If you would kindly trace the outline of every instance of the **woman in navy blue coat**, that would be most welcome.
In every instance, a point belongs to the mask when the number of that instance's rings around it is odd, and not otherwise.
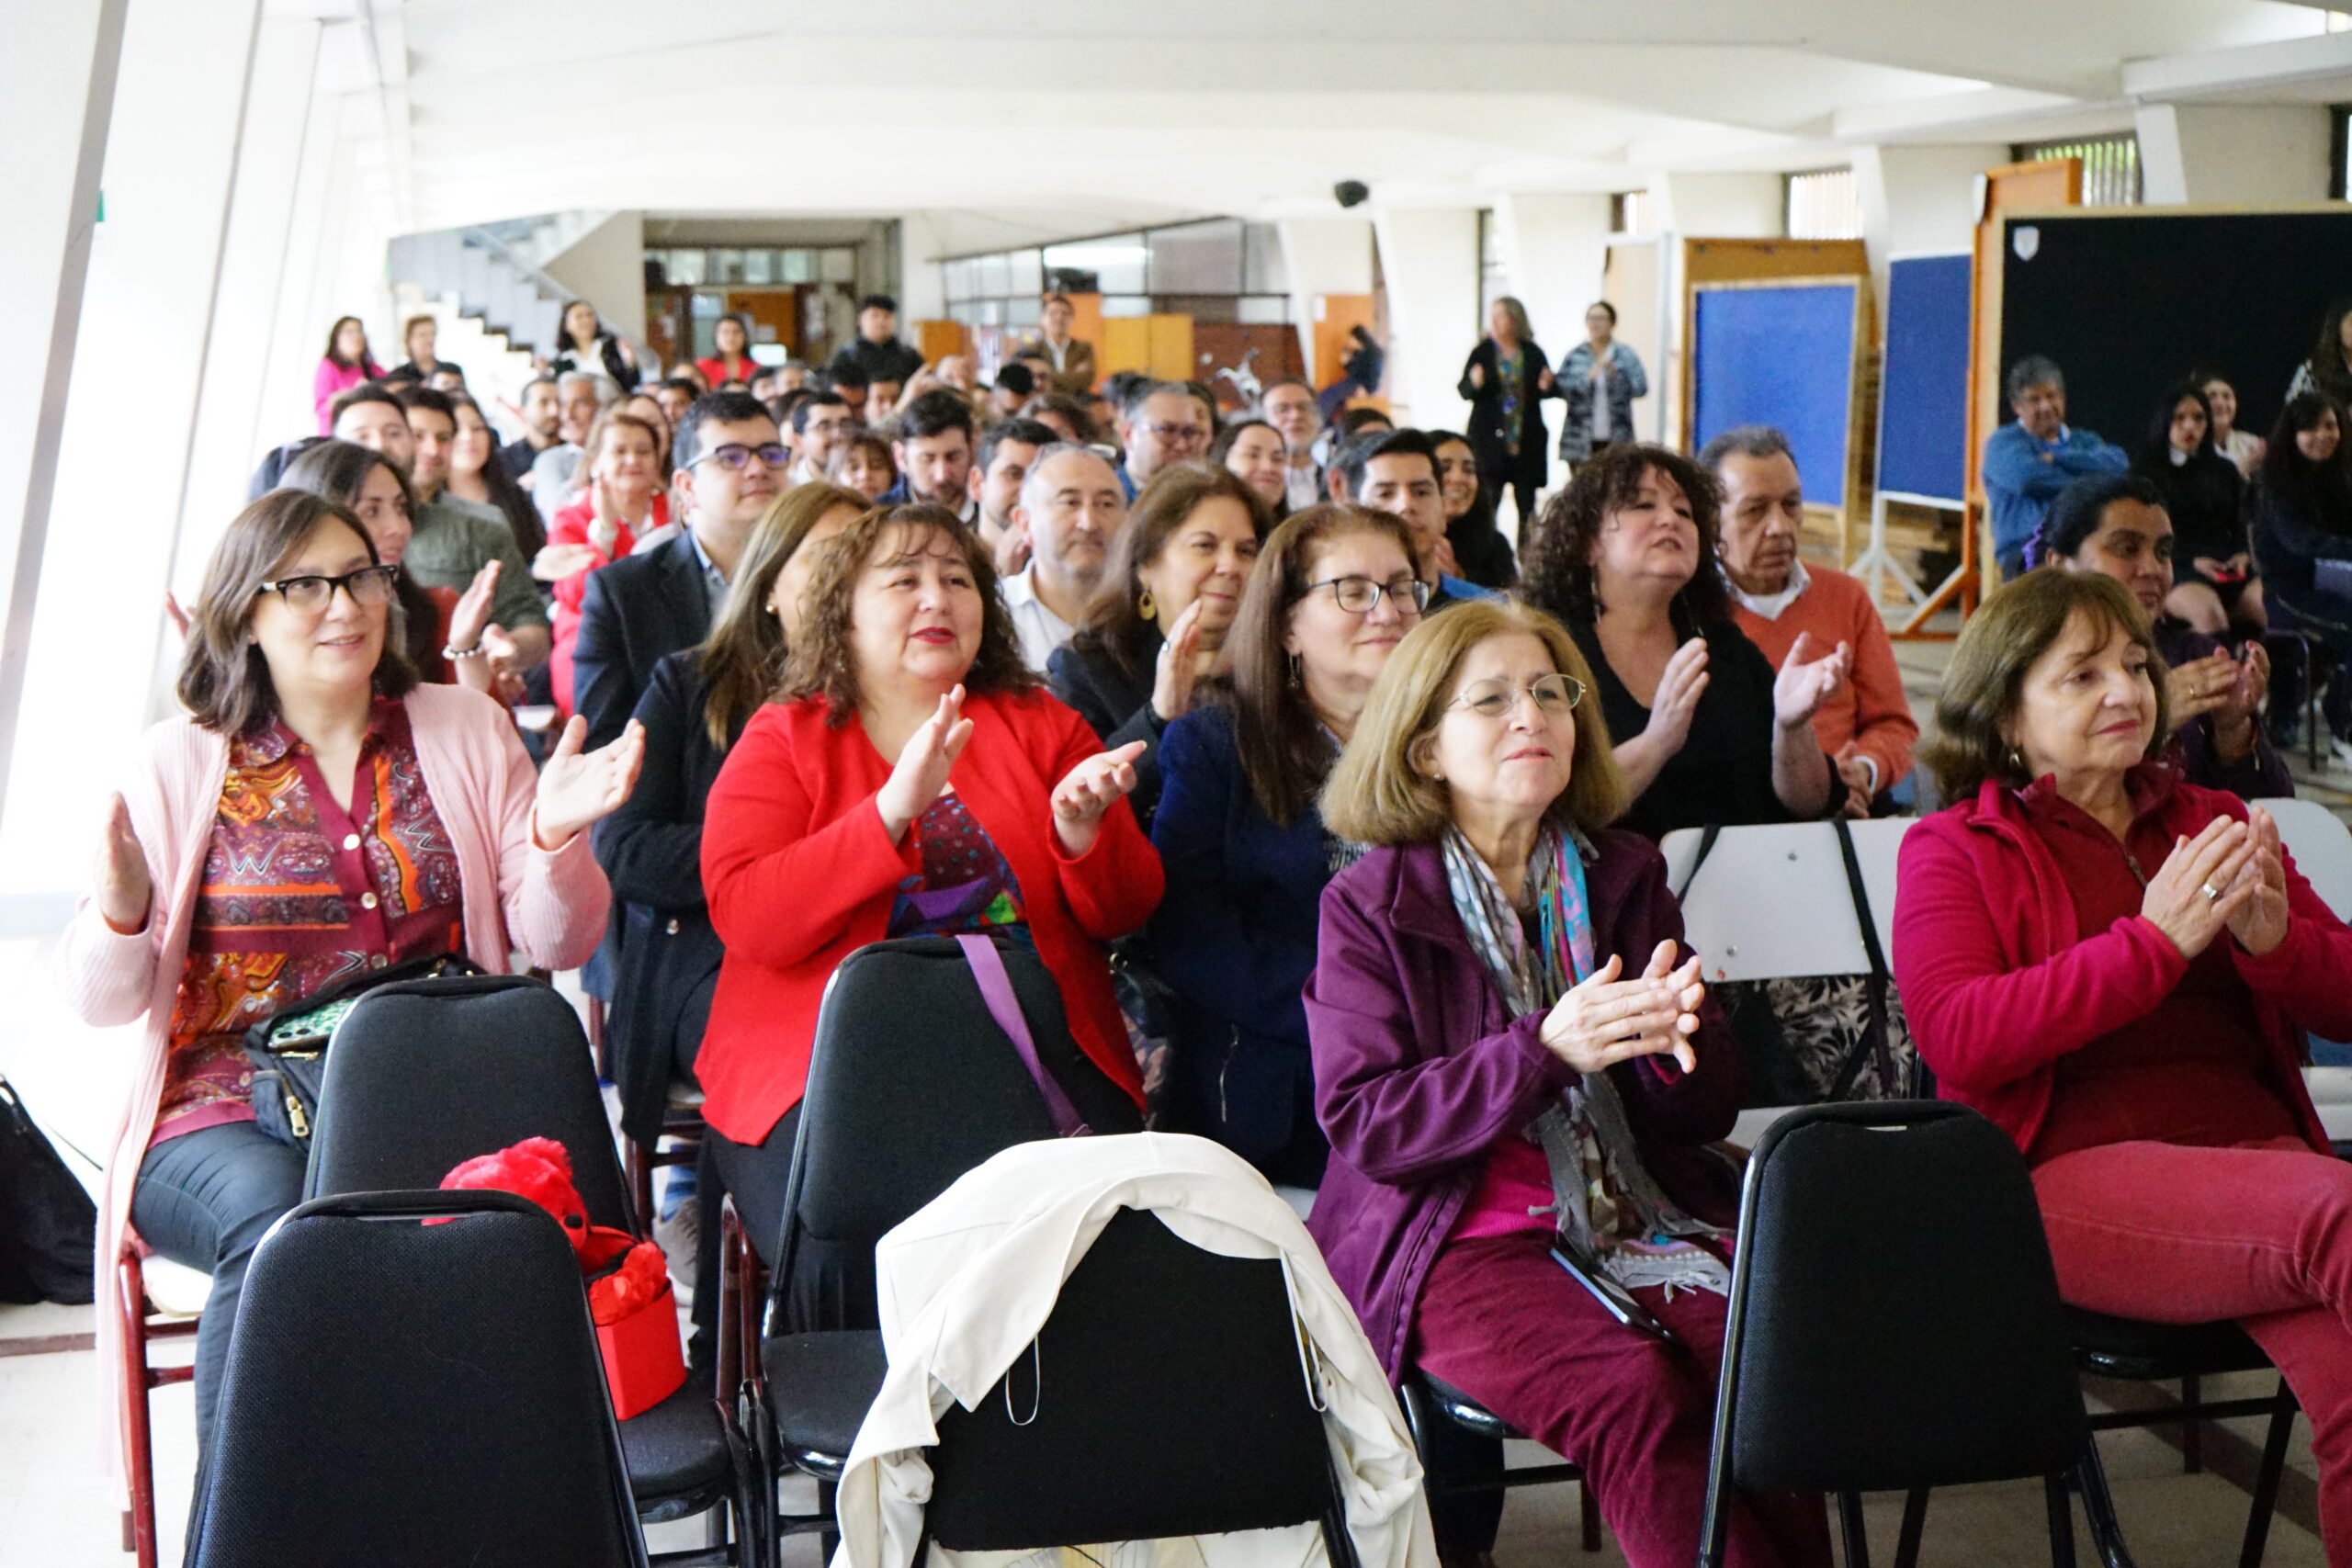
[[[1319,1182],[1329,1148],[1317,1123],[1302,988],[1316,962],[1321,889],[1358,850],[1327,834],[1314,802],[1387,656],[1419,619],[1427,589],[1416,580],[1410,539],[1397,518],[1351,506],[1320,505],[1293,515],[1266,538],[1227,639],[1233,672],[1204,684],[1193,710],[1167,728],[1160,743],[1161,794],[1152,836],[1166,872],[1166,892],[1150,929],[1156,967],[1175,996],[1168,1122],[1226,1144],[1275,1181],[1311,1188]]]

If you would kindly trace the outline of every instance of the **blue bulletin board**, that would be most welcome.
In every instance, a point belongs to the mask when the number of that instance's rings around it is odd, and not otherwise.
[[[1959,253],[1894,259],[1890,265],[1879,427],[1877,487],[1879,491],[1959,507],[1963,504],[1967,483],[1966,404],[1971,339],[1971,255]]]
[[[1694,286],[1693,438],[1696,447],[1734,427],[1748,424],[1774,425],[1789,437],[1811,504],[1847,507],[1861,280],[1816,278]]]

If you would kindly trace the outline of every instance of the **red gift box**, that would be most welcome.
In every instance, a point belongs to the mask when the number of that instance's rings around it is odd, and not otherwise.
[[[660,1404],[684,1385],[685,1375],[674,1295],[658,1248],[648,1243],[637,1243],[624,1232],[594,1226],[582,1249],[582,1264],[589,1275],[588,1298],[616,1419],[627,1420]]]

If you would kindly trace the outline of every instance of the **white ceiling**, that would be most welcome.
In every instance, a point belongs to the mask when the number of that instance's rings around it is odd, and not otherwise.
[[[328,81],[371,102],[367,168],[416,229],[574,208],[814,214],[933,209],[1024,238],[1207,212],[1277,217],[1330,210],[1333,182],[1361,178],[1384,200],[1482,205],[1495,191],[1638,188],[1660,169],[1786,169],[1844,162],[1856,141],[2003,141],[2128,126],[2135,102],[2172,98],[2303,103],[2352,97],[2352,33],[2328,33],[2325,11],[2274,0],[1201,0],[1051,6],[989,0],[875,0],[822,7],[735,0],[266,0],[270,13],[329,18]]]

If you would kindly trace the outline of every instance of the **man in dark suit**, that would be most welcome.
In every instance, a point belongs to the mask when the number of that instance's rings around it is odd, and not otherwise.
[[[674,482],[684,525],[673,539],[594,571],[588,579],[574,655],[576,710],[588,718],[591,736],[619,737],[661,659],[706,638],[753,527],[783,487],[788,457],[773,417],[746,391],[706,395],[691,405],[676,434]]]

